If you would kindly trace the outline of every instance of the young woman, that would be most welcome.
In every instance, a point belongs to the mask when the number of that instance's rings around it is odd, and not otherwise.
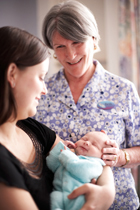
[[[13,210],[23,210],[27,209],[34,210],[41,209],[39,210],[50,209],[50,193],[52,189],[53,174],[49,170],[46,165],[46,157],[51,148],[52,148],[61,140],[54,132],[44,125],[29,117],[35,116],[36,108],[42,95],[46,94],[47,91],[44,82],[45,76],[48,70],[49,58],[49,54],[46,46],[37,38],[25,31],[17,28],[9,27],[2,27],[0,30],[0,209],[4,210],[8,209]],[[101,194],[101,198],[105,193],[105,198],[110,198],[104,209],[107,209],[113,201],[114,195],[113,175],[107,166],[103,173],[104,175],[100,177],[99,182],[100,186],[89,184],[85,185],[73,192],[70,198],[76,197],[80,194],[85,194],[87,201],[83,209],[89,209],[89,206],[93,205],[100,209],[99,195]],[[108,175],[111,181],[106,181],[105,179]],[[96,190],[96,194],[92,192]]]

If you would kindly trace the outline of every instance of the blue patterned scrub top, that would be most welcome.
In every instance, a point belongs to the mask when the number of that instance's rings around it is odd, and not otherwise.
[[[75,103],[63,71],[62,67],[59,72],[46,80],[46,84],[48,91],[47,95],[41,98],[37,113],[35,117],[36,119],[55,131],[63,140],[69,140],[75,142],[85,135],[87,132],[94,131],[106,130],[107,134],[112,141],[116,141],[118,144],[120,149],[136,146],[140,146],[140,99],[133,83],[125,79],[111,73],[105,70],[98,61],[94,61],[96,69],[94,74],[84,89],[76,105]],[[110,209],[119,209],[136,210],[139,205],[139,200],[136,192],[135,185],[130,168],[112,167],[112,169],[116,186],[116,193],[115,200]]]

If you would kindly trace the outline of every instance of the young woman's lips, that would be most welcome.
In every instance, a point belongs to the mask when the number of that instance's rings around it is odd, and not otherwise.
[[[37,104],[39,104],[39,100],[41,99],[36,97],[35,99]]]

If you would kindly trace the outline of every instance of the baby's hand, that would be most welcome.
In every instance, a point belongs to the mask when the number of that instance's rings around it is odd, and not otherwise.
[[[70,149],[75,149],[76,147],[74,143],[70,141],[65,141],[63,142],[65,145],[66,146]]]
[[[66,146],[64,146],[64,150],[68,150],[67,149]],[[62,152],[63,150],[61,149],[60,151]]]

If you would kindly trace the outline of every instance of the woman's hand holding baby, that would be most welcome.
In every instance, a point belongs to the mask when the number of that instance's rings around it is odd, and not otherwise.
[[[121,164],[119,164],[119,160],[121,155],[121,151],[118,146],[116,142],[111,140],[107,140],[106,143],[106,144],[108,147],[103,148],[103,153],[102,157],[103,161],[107,164],[106,165],[111,167],[113,166],[117,166],[116,167],[121,166]]]

